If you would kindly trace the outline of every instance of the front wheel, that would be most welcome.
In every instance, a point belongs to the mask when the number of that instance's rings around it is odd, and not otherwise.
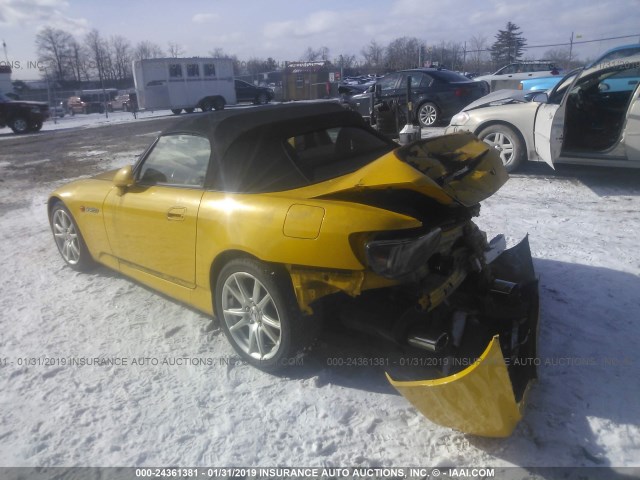
[[[11,124],[11,128],[15,134],[23,134],[29,131],[29,124],[27,120],[23,117],[17,117],[12,120]]]
[[[433,103],[429,102],[425,102],[419,107],[418,112],[418,119],[422,127],[430,127],[435,126],[440,119],[440,115],[438,107]]]
[[[171,109],[171,112],[175,115],[179,115],[182,111],[182,109]]]
[[[225,106],[225,101],[221,98],[217,97],[213,102],[213,108],[217,111],[223,110]]]
[[[50,215],[50,222],[55,242],[61,255],[66,263],[73,269],[79,271],[87,271],[95,265],[82,236],[77,226],[68,209],[59,201],[53,205]]]
[[[258,105],[259,104],[267,104],[269,100],[267,94],[263,92],[261,92],[257,97],[256,101]]]
[[[195,109],[193,108],[185,108],[184,111],[188,114],[193,113]]]
[[[33,132],[37,132],[41,130],[43,125],[42,121],[35,121],[37,122],[33,122],[30,126],[30,131]]]
[[[298,306],[290,281],[285,272],[253,259],[247,258],[239,258],[230,261],[222,268],[216,282],[215,291],[215,310],[227,338],[238,354],[247,362],[263,370],[272,371],[289,364],[306,345],[307,333],[313,330],[313,316],[303,316]]]
[[[498,152],[503,164],[508,172],[513,172],[521,165],[525,157],[525,147],[523,142],[519,135],[511,128],[505,125],[492,125],[482,130],[477,137],[492,147]]]

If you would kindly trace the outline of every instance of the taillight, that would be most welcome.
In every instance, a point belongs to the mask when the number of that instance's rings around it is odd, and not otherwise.
[[[523,84],[521,83],[519,83],[517,89],[519,90],[523,90]]]
[[[460,97],[469,95],[470,91],[468,88],[459,88],[461,87],[454,89],[454,95]]]

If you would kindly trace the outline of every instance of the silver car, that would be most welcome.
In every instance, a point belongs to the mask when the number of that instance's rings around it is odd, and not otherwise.
[[[511,172],[525,161],[544,161],[553,167],[553,162],[616,167],[640,167],[640,103],[639,99],[640,53],[625,58],[574,71],[565,76],[552,90],[540,93],[530,93],[514,90],[506,90],[494,92],[472,103],[452,118],[446,133],[470,131],[498,150],[507,169]]]

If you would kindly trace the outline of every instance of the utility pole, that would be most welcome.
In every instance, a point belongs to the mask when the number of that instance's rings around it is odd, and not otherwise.
[[[567,67],[568,69],[571,62],[572,56],[572,52],[574,36],[574,32],[572,30],[570,41],[570,46],[568,63]]]

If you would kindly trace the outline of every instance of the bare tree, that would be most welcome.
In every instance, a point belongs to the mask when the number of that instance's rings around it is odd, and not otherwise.
[[[85,43],[88,53],[88,57],[92,64],[93,69],[101,81],[108,78],[108,70],[110,67],[110,61],[108,48],[108,44],[101,36],[97,29],[92,29],[85,37]]]
[[[486,64],[488,59],[488,40],[486,36],[482,35],[473,35],[470,41],[469,58],[471,67],[470,69],[478,73],[486,70],[487,68]]]
[[[171,57],[176,58],[180,57],[185,54],[184,50],[178,43],[174,42],[168,42],[168,56]]]
[[[115,72],[115,76],[117,80],[121,80],[131,77],[131,72],[132,50],[129,40],[122,36],[116,35],[111,38],[111,47],[113,58],[113,65]]]
[[[361,53],[364,58],[366,65],[373,68],[378,68],[383,65],[384,55],[384,47],[380,45],[373,39],[368,45],[361,50]]]
[[[36,45],[39,61],[45,63],[59,81],[64,81],[72,74],[69,70],[69,61],[71,54],[71,43],[74,41],[72,35],[68,32],[50,27],[45,27],[36,37]]]
[[[164,53],[161,47],[153,42],[147,41],[141,41],[135,46],[133,54],[133,58],[136,60],[140,60],[164,57]]]
[[[313,49],[312,47],[308,47],[303,54],[301,58],[302,61],[321,61],[319,60],[327,61],[329,57],[329,47],[323,46],[317,49]]]
[[[415,37],[401,37],[392,41],[386,48],[385,63],[387,69],[394,70],[399,70],[407,68],[412,68],[417,66],[421,48],[424,48],[424,43]]]
[[[340,68],[347,69],[351,68],[355,65],[356,61],[355,55],[345,54],[341,54],[333,60],[333,64]]]
[[[570,60],[569,55],[569,48],[557,48],[553,49],[547,50],[544,54],[543,58],[550,61],[554,63],[558,66],[568,71],[583,65],[583,62],[574,56]]]

